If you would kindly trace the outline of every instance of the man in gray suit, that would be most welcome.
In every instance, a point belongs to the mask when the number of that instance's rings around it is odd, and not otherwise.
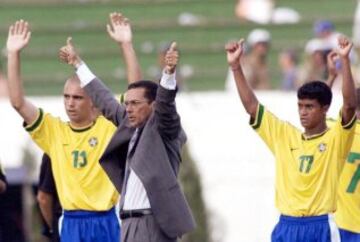
[[[102,166],[117,189],[122,195],[120,203],[120,216],[122,220],[122,236],[121,241],[132,242],[174,242],[179,237],[195,228],[195,223],[186,200],[177,180],[177,176],[181,159],[181,149],[186,140],[186,136],[182,128],[175,104],[176,88],[175,71],[178,60],[178,53],[174,42],[165,57],[166,65],[159,85],[150,81],[140,81],[132,83],[128,86],[124,105],[120,104],[114,97],[110,90],[92,73],[81,59],[70,41],[58,52],[61,60],[75,67],[82,86],[91,98],[94,103],[107,119],[111,120],[118,128],[100,160]]]

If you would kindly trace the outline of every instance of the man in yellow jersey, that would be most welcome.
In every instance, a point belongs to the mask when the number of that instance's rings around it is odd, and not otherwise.
[[[339,183],[337,203],[337,208],[335,214],[335,221],[339,228],[341,240],[343,242],[360,242],[360,185],[358,185],[360,182],[360,125],[359,121],[360,119],[360,88],[356,88],[357,100],[357,107],[356,111],[357,119],[355,133],[352,146],[349,155],[348,155],[342,172],[340,178]],[[336,53],[329,53],[327,60],[329,77],[327,83],[331,89],[335,80],[338,75],[338,68],[335,67],[338,60]],[[333,125],[335,123],[335,119],[328,119],[327,121],[329,125]]]
[[[9,93],[11,104],[24,119],[26,129],[34,140],[50,157],[52,161],[52,169],[60,201],[64,211],[64,216],[59,228],[61,241],[102,241],[120,241],[120,226],[114,208],[119,196],[115,188],[99,164],[99,159],[117,127],[102,116],[98,116],[90,99],[81,87],[78,78],[74,76],[67,80],[64,87],[64,105],[70,122],[64,122],[36,107],[24,97],[23,88],[20,76],[20,52],[28,43],[31,35],[29,30],[28,23],[21,20],[10,26],[7,44],[8,60],[8,79]],[[108,31],[115,33],[115,28],[109,27]],[[126,49],[130,52],[134,50]],[[133,47],[129,44],[128,48]]]
[[[337,205],[337,209],[335,215],[335,220],[340,230],[341,242],[360,242],[360,121],[360,87],[357,91],[358,102],[357,107],[357,119],[355,134],[352,146],[340,177],[339,186]]]
[[[269,147],[276,159],[276,205],[281,213],[280,219],[272,234],[272,242],[322,242],[339,241],[339,232],[330,214],[336,210],[336,202],[337,184],[345,159],[351,146],[355,128],[355,121],[356,95],[350,67],[349,55],[352,45],[346,37],[340,37],[337,52],[342,62],[343,85],[342,89],[343,99],[343,104],[338,121],[331,129],[326,126],[326,114],[331,103],[332,95],[330,88],[322,81],[313,81],[305,84],[297,91],[298,103],[298,108],[301,124],[304,128],[304,133],[287,122],[281,121],[261,105],[244,77],[239,60],[243,53],[243,40],[227,44],[225,48],[227,53],[227,61],[233,72],[240,98],[247,112],[251,116],[250,124]]]
[[[357,91],[358,100],[357,111],[357,118],[356,129],[353,143],[342,172],[339,183],[339,187],[337,205],[337,209],[335,215],[335,220],[340,230],[341,242],[360,242],[360,121],[360,87]]]

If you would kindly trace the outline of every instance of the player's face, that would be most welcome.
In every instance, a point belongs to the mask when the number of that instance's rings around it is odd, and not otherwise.
[[[306,129],[313,129],[315,128],[320,124],[325,121],[326,115],[327,109],[328,111],[328,106],[321,106],[319,102],[317,100],[313,99],[299,99],[298,102],[298,110],[300,118],[301,125]]]
[[[150,101],[144,97],[145,92],[145,88],[134,88],[127,91],[126,96],[125,103],[126,109],[128,116],[129,122],[132,127],[141,127],[146,121],[150,115],[152,111],[153,107],[153,104],[148,102]]]
[[[93,107],[92,103],[90,99],[85,92],[80,86],[79,82],[73,81],[67,81],[64,87],[64,103],[66,111],[72,125],[79,127],[85,126],[89,124],[93,121]]]

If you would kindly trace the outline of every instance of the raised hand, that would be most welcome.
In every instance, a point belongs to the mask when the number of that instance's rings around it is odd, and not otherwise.
[[[72,37],[68,37],[67,40],[67,44],[59,49],[59,57],[61,61],[73,66],[76,67],[81,63],[81,59],[74,46],[72,42]]]
[[[179,57],[177,49],[177,43],[173,41],[170,47],[166,53],[165,58],[165,72],[168,74],[172,74],[175,72],[176,66],[178,63],[178,59]]]
[[[344,36],[340,36],[338,39],[338,45],[337,52],[340,57],[349,57],[350,52],[353,45],[353,44],[348,38]]]
[[[29,43],[31,35],[31,33],[29,30],[29,23],[23,20],[19,20],[21,21],[16,21],[15,24],[11,25],[9,28],[7,43],[7,51],[10,52],[18,52],[22,50]]]
[[[110,37],[116,42],[120,44],[123,43],[127,43],[132,41],[132,32],[130,24],[128,19],[124,17],[121,13],[117,13],[115,12],[109,15],[110,20],[110,24],[107,24],[107,31]]]
[[[236,69],[239,67],[240,59],[244,51],[244,46],[243,48],[244,40],[245,39],[240,39],[240,41],[238,42],[231,42],[227,44],[226,44],[225,48],[227,55],[227,61],[229,65],[232,69]]]

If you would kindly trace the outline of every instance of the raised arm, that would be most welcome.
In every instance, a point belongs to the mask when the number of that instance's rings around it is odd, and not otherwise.
[[[29,31],[28,22],[21,20],[16,22],[12,25],[9,28],[7,43],[8,69],[8,84],[9,96],[11,104],[22,117],[27,124],[33,123],[37,119],[38,110],[35,106],[24,97],[24,93],[23,86],[21,78],[20,69],[20,53],[22,49],[26,47],[29,42],[31,36],[31,32]]]
[[[132,32],[130,23],[128,19],[124,17],[121,13],[111,13],[109,17],[110,19],[110,24],[107,24],[107,31],[109,35],[118,45],[122,51],[122,56],[126,65],[127,76],[128,84],[141,80],[142,76],[140,67],[132,42]]]
[[[243,46],[244,40],[242,39],[238,42],[233,42],[226,44],[225,48],[227,55],[227,60],[230,67],[233,73],[237,88],[240,98],[246,111],[252,118],[256,118],[257,107],[259,103],[253,91],[247,81],[243,73],[242,68],[240,63],[240,59],[242,55],[244,50]]]
[[[59,50],[59,56],[60,60],[68,64],[73,66],[77,70],[76,72],[81,82],[81,86],[86,92],[90,97],[94,104],[98,109],[107,119],[112,121],[117,127],[125,115],[125,107],[119,103],[112,93],[90,70],[87,66],[81,59],[73,44],[70,36],[67,40],[67,44]]]
[[[175,103],[176,89],[176,85],[175,72],[178,61],[179,56],[176,47],[176,42],[173,42],[170,47],[165,56],[165,65],[159,87],[157,93],[155,107],[155,112],[158,122],[158,126],[160,134],[170,139],[176,138],[181,130],[180,118],[177,112]]]
[[[343,81],[342,88],[343,101],[342,116],[342,124],[344,125],[348,124],[355,115],[356,105],[356,95],[355,86],[351,71],[351,65],[349,55],[353,44],[345,37],[341,36],[338,41],[339,48],[336,50],[341,60]]]

